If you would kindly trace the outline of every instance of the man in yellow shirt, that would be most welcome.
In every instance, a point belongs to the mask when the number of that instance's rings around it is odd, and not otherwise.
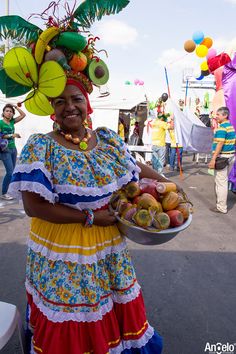
[[[152,152],[153,150],[152,157],[152,167],[159,173],[161,173],[163,169],[165,161],[165,151],[166,149],[165,144],[166,136],[166,132],[169,127],[169,125],[167,122],[167,115],[160,113],[153,123],[152,130]]]

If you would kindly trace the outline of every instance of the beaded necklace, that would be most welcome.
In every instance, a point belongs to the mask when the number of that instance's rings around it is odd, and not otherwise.
[[[66,140],[71,142],[76,145],[79,145],[79,148],[82,150],[86,150],[88,147],[88,141],[90,140],[91,136],[91,135],[86,128],[85,136],[82,140],[78,137],[73,138],[71,134],[65,133],[61,130],[58,130],[58,131],[65,139]]]

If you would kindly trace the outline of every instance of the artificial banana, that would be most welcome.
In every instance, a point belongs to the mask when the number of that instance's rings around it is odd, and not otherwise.
[[[42,63],[44,55],[44,53],[49,43],[55,36],[59,34],[60,30],[58,27],[53,26],[48,28],[41,33],[36,43],[34,56],[37,63],[40,64]]]

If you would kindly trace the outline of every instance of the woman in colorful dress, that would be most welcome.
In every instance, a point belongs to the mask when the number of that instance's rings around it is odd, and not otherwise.
[[[106,128],[99,128],[94,131],[87,129],[84,124],[90,106],[86,92],[80,82],[69,78],[64,92],[52,101],[57,121],[61,129],[45,134],[35,134],[30,137],[21,154],[20,160],[15,170],[11,186],[11,193],[16,196],[21,192],[25,210],[32,219],[28,245],[26,285],[29,307],[29,325],[33,332],[31,353],[57,354],[110,353],[145,353],[156,354],[161,353],[162,339],[147,322],[142,295],[125,241],[117,229],[115,216],[108,208],[108,203],[112,193],[132,180],[136,181],[141,177],[155,178],[162,181],[166,179],[149,167],[135,162],[123,141],[115,132]],[[81,148],[85,142],[86,150]]]
[[[162,339],[147,321],[141,289],[136,277],[125,239],[118,230],[114,213],[108,209],[108,205],[111,195],[131,181],[144,177],[165,181],[167,180],[149,167],[136,162],[131,155],[125,143],[115,132],[104,127],[98,128],[94,131],[88,128],[85,120],[92,112],[88,96],[92,91],[92,85],[104,85],[108,79],[108,68],[95,51],[94,44],[97,37],[86,40],[78,31],[78,24],[84,27],[101,14],[119,12],[129,1],[108,1],[91,8],[91,2],[85,0],[73,13],[69,11],[63,22],[56,23],[49,17],[49,27],[44,31],[33,27],[32,41],[37,43],[32,53],[23,48],[14,48],[4,59],[4,67],[12,80],[26,82],[31,91],[26,98],[25,106],[32,113],[40,115],[55,115],[55,121],[59,127],[47,134],[33,134],[24,147],[14,173],[9,192],[16,197],[22,197],[26,214],[32,218],[28,244],[26,275],[29,327],[32,333],[30,344],[30,354],[160,354],[162,349]],[[83,51],[78,58],[77,43]],[[83,62],[82,68],[80,59],[86,56],[88,62]],[[24,22],[20,20],[20,36]],[[74,67],[76,59],[80,66]],[[12,59],[16,64],[12,70]],[[7,27],[5,16],[2,20]],[[58,6],[54,1],[50,6]],[[26,32],[31,27],[27,23]],[[50,45],[54,35],[54,42]],[[45,43],[49,43],[47,50]]]

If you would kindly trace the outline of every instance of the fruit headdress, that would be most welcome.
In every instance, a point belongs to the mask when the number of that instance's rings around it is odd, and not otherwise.
[[[18,16],[4,16],[0,17],[0,39],[5,39],[10,38],[16,41],[24,40],[25,46],[14,47],[6,53],[3,62],[3,67],[0,71],[0,90],[4,93],[6,97],[14,97],[28,93],[24,102],[26,109],[33,114],[44,116],[53,114],[53,108],[50,103],[50,98],[57,97],[63,92],[68,77],[79,81],[88,93],[92,93],[93,85],[98,86],[105,85],[109,78],[109,72],[105,62],[99,58],[99,52],[105,52],[107,56],[106,50],[97,51],[95,47],[95,43],[100,37],[95,37],[89,32],[89,28],[95,20],[99,20],[105,15],[116,14],[129,4],[129,0],[84,0],[76,9],[76,0],[72,10],[66,1],[64,5],[66,16],[62,19],[57,18],[56,14],[61,0],[56,2],[52,1],[44,12],[39,15],[46,23],[46,29],[42,29]],[[53,16],[48,14],[52,12]]]

